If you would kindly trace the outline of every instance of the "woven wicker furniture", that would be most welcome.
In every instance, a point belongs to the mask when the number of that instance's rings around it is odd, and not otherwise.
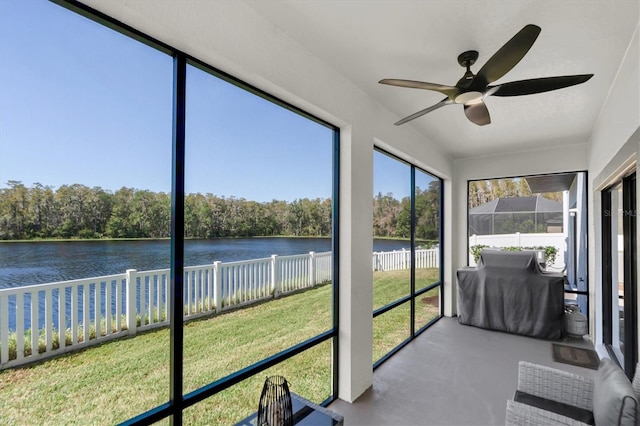
[[[640,425],[639,413],[640,409],[640,363],[637,368],[633,383],[630,383],[620,368],[610,359],[602,359],[600,368],[593,379],[564,371],[523,361],[519,363],[517,395],[521,393],[544,400],[554,408],[569,408],[574,417],[584,417],[585,411],[592,414],[591,422],[583,421],[542,408],[511,400],[507,401],[506,418],[506,425],[583,425],[587,424],[604,425]]]

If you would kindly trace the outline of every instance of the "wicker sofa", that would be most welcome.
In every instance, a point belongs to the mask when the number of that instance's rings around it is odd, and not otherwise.
[[[606,425],[631,426],[640,424],[640,364],[638,364],[633,382],[629,382],[623,371],[611,360],[603,359],[596,375],[593,379],[560,370],[523,361],[519,362],[518,385],[514,399],[507,402],[506,415],[506,425]]]

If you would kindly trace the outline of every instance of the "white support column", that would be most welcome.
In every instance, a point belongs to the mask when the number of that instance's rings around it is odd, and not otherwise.
[[[341,129],[340,164],[340,215],[339,324],[339,365],[340,377],[338,393],[339,398],[348,402],[354,401],[372,386],[373,380],[373,324],[372,320],[373,302],[373,273],[372,269],[373,235],[372,211],[373,177],[373,139],[371,135],[360,133],[355,138],[350,127]],[[367,129],[362,126],[358,129]]]
[[[443,207],[444,247],[443,251],[444,279],[443,287],[444,295],[444,301],[443,314],[450,317],[457,314],[457,286],[456,269],[471,264],[469,258],[468,233],[460,230],[466,228],[459,224],[466,224],[468,220],[467,215],[468,209],[467,186],[466,180],[461,180],[454,185],[453,180],[445,179],[443,183],[444,193]],[[453,229],[457,231],[454,239]]]
[[[126,272],[126,291],[127,297],[126,304],[127,326],[128,330],[127,331],[129,335],[136,335],[137,321],[136,296],[137,278],[137,269],[128,269]]]

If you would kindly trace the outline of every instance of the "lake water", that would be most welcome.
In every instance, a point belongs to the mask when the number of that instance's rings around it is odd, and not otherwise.
[[[167,239],[159,241],[93,241],[0,243],[0,288],[6,288],[123,273],[128,269],[136,269],[140,271],[166,268],[170,268],[170,243]],[[210,264],[216,261],[224,262],[264,258],[273,255],[292,255],[305,253],[330,251],[332,240],[324,238],[247,238],[241,239],[191,240],[185,242],[185,266]],[[409,247],[409,241],[389,240],[374,240],[374,251],[391,251]]]

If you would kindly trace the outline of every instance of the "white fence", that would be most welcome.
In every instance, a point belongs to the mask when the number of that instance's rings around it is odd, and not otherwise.
[[[550,270],[562,271],[565,266],[565,257],[566,245],[565,236],[561,233],[516,233],[514,234],[476,235],[469,236],[469,246],[471,247],[478,244],[495,247],[507,247],[512,246],[523,247],[546,246],[554,246],[558,250],[554,263],[549,266]],[[469,265],[475,266],[475,262],[471,253],[469,255]]]
[[[169,300],[170,269],[147,271],[128,270],[122,274],[29,286],[0,289],[0,369],[11,367],[46,358],[118,337],[169,325],[166,310]],[[184,267],[184,318],[187,320],[317,285],[331,280],[331,252],[312,253],[290,256],[272,256],[268,258],[234,262],[215,262],[210,265]],[[63,337],[58,333],[63,329]]]
[[[0,289],[0,370],[47,358],[122,336],[134,335],[138,332],[169,325],[166,309],[169,303],[170,269],[139,271],[131,269],[121,274],[5,289]],[[212,314],[331,281],[332,277],[332,252],[312,253],[289,256],[272,256],[267,258],[225,263],[217,261],[209,265],[184,267],[184,320]],[[373,270],[397,270],[410,268],[410,250],[373,253]],[[418,268],[439,267],[438,250],[416,250],[416,264]]]
[[[384,252],[373,252],[373,271],[387,271],[409,269],[411,260],[411,251],[403,249],[398,251]],[[439,249],[422,249],[415,251],[416,268],[439,268]]]

